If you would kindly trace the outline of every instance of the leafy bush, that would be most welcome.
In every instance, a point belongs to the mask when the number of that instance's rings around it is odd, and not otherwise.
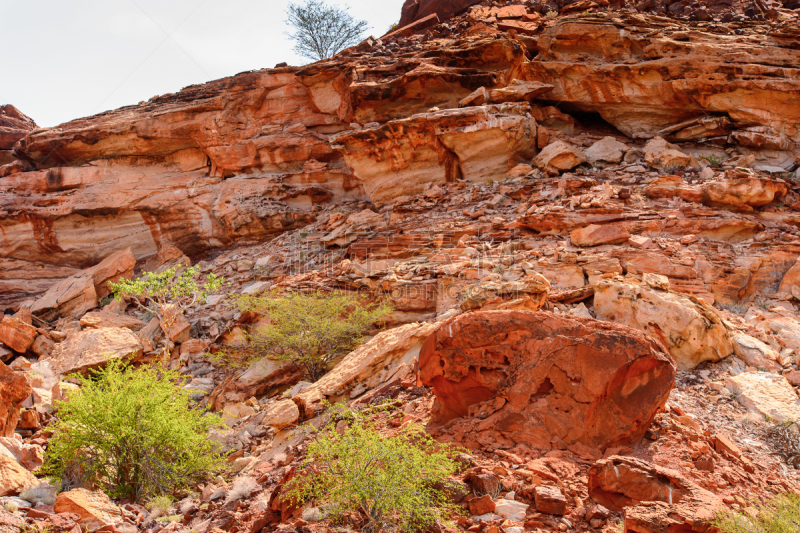
[[[199,272],[199,267],[190,267],[178,272],[177,266],[161,272],[146,272],[137,279],[121,279],[118,283],[110,282],[109,289],[115,293],[115,297],[120,300],[124,297],[130,297],[137,306],[157,317],[163,331],[167,336],[179,316],[187,309],[196,304],[203,304],[208,295],[217,291],[226,283],[224,279],[211,273],[207,277],[205,283],[199,284],[196,279]],[[168,350],[168,339],[165,338],[165,351]]]
[[[458,512],[458,508],[448,499],[448,477],[456,473],[460,466],[453,458],[453,451],[436,442],[419,426],[409,426],[397,436],[384,438],[369,422],[352,419],[345,431],[336,431],[336,418],[321,429],[316,438],[308,447],[304,469],[289,483],[286,494],[289,500],[300,503],[315,500],[322,506],[335,522],[340,523],[353,512],[360,510],[366,515],[369,524],[361,530],[378,531],[382,529],[405,531],[426,530],[438,520],[443,520],[447,515]]]
[[[719,514],[712,524],[723,533],[794,533],[800,530],[800,494],[787,494],[777,497],[765,505],[761,505],[756,508],[755,516],[742,512],[726,511]]]
[[[308,380],[315,382],[329,370],[329,365],[337,358],[348,353],[361,343],[364,334],[376,322],[387,316],[392,311],[388,304],[367,304],[356,296],[344,293],[325,294],[320,292],[310,293],[294,292],[282,295],[275,293],[262,296],[241,295],[236,301],[241,310],[269,316],[271,323],[247,335],[248,345],[244,359],[248,361],[255,357],[268,357],[272,359],[292,361],[305,375]],[[241,354],[223,354],[217,356],[228,361],[242,360]]]
[[[222,460],[208,436],[209,430],[222,424],[218,417],[190,407],[189,391],[182,388],[182,376],[177,372],[154,367],[126,368],[119,361],[109,361],[104,369],[93,372],[92,379],[73,376],[83,382],[79,390],[69,391],[67,400],[57,403],[58,412],[42,473],[61,480],[64,488],[79,486],[96,486],[115,496],[129,496],[137,500],[167,493],[186,486],[218,468]]]

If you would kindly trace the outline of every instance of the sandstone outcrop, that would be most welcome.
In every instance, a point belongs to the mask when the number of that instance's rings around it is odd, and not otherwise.
[[[342,147],[345,160],[362,184],[374,205],[381,206],[401,196],[421,193],[427,185],[465,180],[469,182],[485,181],[503,175],[520,162],[529,161],[536,153],[536,123],[529,113],[529,105],[506,104],[447,110],[391,121],[385,124],[337,137],[335,142]]]
[[[0,361],[0,437],[8,437],[12,436],[17,425],[20,415],[20,409],[22,402],[32,394],[32,390],[27,380],[23,374],[16,372]]]
[[[467,314],[442,323],[425,343],[420,354],[420,380],[424,385],[432,387],[438,399],[432,424],[439,426],[459,418],[475,421],[471,432],[494,432],[515,442],[546,449],[558,442],[569,444],[578,443],[598,449],[634,441],[641,437],[655,414],[662,406],[673,385],[675,366],[671,359],[656,342],[628,327],[573,317],[569,318],[542,312],[490,311]]]
[[[685,140],[727,135],[732,129],[747,132],[755,123],[765,130],[760,145],[783,146],[800,141],[800,111],[790,102],[800,94],[800,78],[796,72],[786,70],[783,65],[797,64],[799,52],[783,45],[793,32],[775,34],[758,42],[746,38],[733,42],[723,33],[688,31],[677,25],[654,32],[645,15],[609,13],[562,19],[545,30],[537,41],[539,53],[534,60],[524,65],[524,78],[554,85],[554,89],[546,96],[546,100],[578,106],[585,111],[594,111],[631,138],[651,138],[666,130],[670,139]],[[726,79],[723,72],[730,65],[748,72],[747,78]],[[710,116],[718,120],[697,129],[698,120]],[[583,44],[587,41],[604,43],[588,52]],[[773,58],[767,65],[759,60],[764,56]],[[638,83],[652,76],[653,83]]]
[[[714,308],[693,297],[657,288],[628,279],[600,281],[595,287],[594,305],[597,318],[633,327],[652,336],[665,346],[681,369],[690,369],[704,361],[719,361],[733,353],[729,331],[722,318]]]

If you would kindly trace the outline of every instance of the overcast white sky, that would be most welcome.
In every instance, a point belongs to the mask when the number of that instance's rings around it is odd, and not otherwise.
[[[54,126],[67,121],[146,100],[155,95],[175,92],[186,86],[260,68],[269,68],[284,61],[294,66],[308,62],[293,54],[292,44],[284,34],[288,0],[0,0],[0,70],[0,104],[13,104],[43,127]],[[327,0],[332,4],[349,5],[352,16],[369,21],[371,35],[380,36],[399,19],[403,0]]]

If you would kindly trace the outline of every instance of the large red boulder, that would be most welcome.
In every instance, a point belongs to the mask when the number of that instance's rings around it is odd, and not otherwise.
[[[19,420],[20,414],[20,409],[22,402],[32,394],[32,390],[27,380],[23,374],[16,372],[1,362],[0,363],[0,437],[8,437],[12,436]]]
[[[466,445],[503,439],[542,449],[578,444],[600,449],[633,442],[641,438],[657,413],[663,406],[674,384],[676,365],[663,346],[653,339],[629,327],[577,317],[569,317],[546,312],[506,311],[485,311],[458,316],[445,322],[425,341],[420,354],[419,373],[422,384],[432,387],[437,399],[431,421],[431,430],[451,428]]]
[[[401,28],[433,14],[437,14],[440,20],[443,20],[466,9],[471,6],[479,3],[483,0],[406,0],[402,8],[400,21],[397,28]]]

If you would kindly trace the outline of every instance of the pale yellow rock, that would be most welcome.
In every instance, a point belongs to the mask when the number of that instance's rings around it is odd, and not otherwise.
[[[131,359],[142,354],[142,344],[136,334],[126,328],[100,328],[90,329],[70,334],[64,342],[57,344],[53,352],[51,365],[54,373],[63,376],[75,372],[84,372],[91,368],[96,368],[104,365],[110,359]]]
[[[369,341],[346,356],[338,365],[322,378],[299,394],[294,399],[305,418],[321,409],[321,401],[331,398],[354,398],[368,390],[397,379],[406,379],[412,375],[423,342],[437,327],[437,323],[411,323],[378,334]]]
[[[569,170],[577,166],[586,161],[586,156],[577,148],[564,141],[557,141],[547,145],[533,160],[533,165],[541,170],[550,174],[557,174],[563,171]]]
[[[263,424],[278,429],[282,429],[290,426],[294,424],[298,421],[300,414],[298,407],[293,400],[281,400],[273,403],[267,406],[265,411],[265,415],[263,419]]]
[[[616,278],[612,280],[602,280],[595,285],[594,307],[596,318],[630,326],[650,334],[667,348],[680,369],[687,370],[693,368],[703,361],[718,361],[728,356],[733,352],[728,329],[718,312],[711,306],[691,296],[670,291],[657,290],[631,279]]]
[[[666,170],[681,169],[685,167],[689,164],[691,157],[683,152],[675,145],[668,142],[660,137],[655,137],[648,142],[644,147],[645,159],[647,163],[654,167]]]
[[[86,314],[80,319],[80,324],[83,329],[91,328],[96,329],[107,327],[127,328],[133,331],[140,331],[145,325],[142,321],[131,316],[123,315],[109,311],[102,310],[100,311],[93,311]]]
[[[123,516],[119,507],[112,503],[107,495],[101,492],[94,492],[79,488],[58,494],[54,507],[55,513],[74,513],[80,516],[78,523],[85,529],[89,531],[94,531],[103,527],[117,524],[122,521]]]
[[[606,137],[601,140],[596,142],[584,152],[589,163],[619,163],[624,156],[625,152],[629,149],[628,146],[612,137]]]
[[[792,386],[783,376],[766,372],[748,372],[729,377],[725,383],[738,402],[748,409],[770,417],[778,421],[790,420],[795,421],[800,419],[800,399]]]

